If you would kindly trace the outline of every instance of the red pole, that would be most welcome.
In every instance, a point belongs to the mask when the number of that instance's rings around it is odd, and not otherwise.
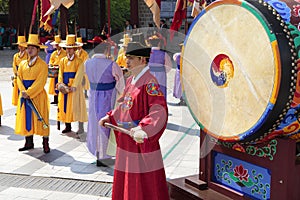
[[[32,25],[33,26],[35,21],[37,8],[38,2],[40,0],[35,0],[32,14],[31,22],[29,32],[30,35],[31,33],[32,29]]]
[[[110,0],[107,0],[107,11],[108,25],[108,33],[107,33],[109,38],[110,35],[110,30],[111,32],[110,27],[111,27],[110,14]]]

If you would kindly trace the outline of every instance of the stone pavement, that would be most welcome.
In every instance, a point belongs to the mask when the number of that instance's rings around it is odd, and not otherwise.
[[[50,104],[50,144],[51,152],[48,154],[44,154],[42,148],[42,138],[38,136],[34,136],[35,149],[25,152],[18,152],[18,149],[24,145],[24,138],[14,133],[16,107],[11,105],[12,88],[10,78],[12,74],[12,70],[11,66],[12,56],[16,51],[6,49],[0,52],[0,92],[2,97],[4,113],[0,130],[0,199],[58,199],[62,200],[66,199],[110,199],[111,195],[111,187],[113,179],[113,165],[106,167],[97,167],[95,164],[95,157],[89,153],[86,146],[85,139],[86,133],[79,137],[75,133],[63,134],[57,129],[56,122],[56,106]],[[180,101],[172,96],[173,83],[175,70],[173,68],[168,74],[168,98],[169,118],[167,128],[160,140],[166,174],[168,179],[172,179],[197,174],[199,169],[199,127],[195,122],[186,106],[179,106],[175,104]],[[77,123],[73,123],[73,129],[77,131]],[[85,131],[87,128],[87,123],[85,123]],[[49,96],[51,101],[54,96]]]

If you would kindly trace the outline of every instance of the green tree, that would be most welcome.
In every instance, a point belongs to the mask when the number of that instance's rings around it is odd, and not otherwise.
[[[125,25],[125,21],[128,19],[130,19],[130,0],[121,0],[123,1],[117,0],[111,0],[111,24],[112,30],[116,30],[117,29],[121,31],[123,31]]]
[[[10,0],[0,0],[0,14],[8,14],[9,10],[9,5],[8,7],[9,1]]]

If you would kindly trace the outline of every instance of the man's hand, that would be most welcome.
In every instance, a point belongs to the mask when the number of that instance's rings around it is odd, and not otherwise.
[[[130,130],[131,134],[131,135],[136,142],[139,143],[143,143],[145,138],[148,138],[147,134],[145,134],[147,133],[143,131],[140,126],[136,126],[138,127],[133,128]]]
[[[98,125],[105,127],[104,123],[106,123],[104,122],[110,123],[110,119],[108,115],[104,116],[104,117],[100,119],[98,123],[100,124]]]
[[[30,98],[26,92],[24,91],[22,91],[21,94],[23,98],[28,99]]]

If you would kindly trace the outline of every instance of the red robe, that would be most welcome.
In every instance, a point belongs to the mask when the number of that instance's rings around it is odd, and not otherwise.
[[[147,134],[148,138],[144,140],[144,143],[138,144],[128,135],[115,131],[117,145],[116,160],[114,175],[112,200],[169,200],[167,184],[159,142],[159,139],[166,128],[168,115],[167,106],[165,99],[154,76],[150,72],[148,66],[140,73],[141,77],[136,82],[132,82],[133,77],[128,77],[124,93],[120,105],[114,110],[109,112],[111,123],[115,124],[125,122],[130,122],[138,120],[138,124]]]

